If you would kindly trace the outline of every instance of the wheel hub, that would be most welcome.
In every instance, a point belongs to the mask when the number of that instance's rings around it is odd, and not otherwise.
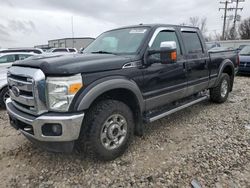
[[[226,80],[223,80],[221,86],[221,95],[223,98],[227,95],[228,89],[228,84]]]
[[[109,150],[112,150],[117,148],[121,146],[123,143],[126,137],[127,133],[127,122],[125,118],[122,115],[118,114],[114,114],[107,118],[102,127],[102,130],[100,136],[101,142],[104,147]]]
[[[112,140],[116,138],[119,132],[119,125],[118,124],[115,124],[111,125],[108,129],[107,134],[108,138],[112,139]]]

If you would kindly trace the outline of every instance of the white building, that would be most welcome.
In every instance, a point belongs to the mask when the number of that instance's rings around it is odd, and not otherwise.
[[[88,37],[84,37],[82,38],[66,38],[50,40],[48,42],[48,46],[51,48],[75,48],[79,50],[81,48],[85,48],[95,39],[93,38]]]

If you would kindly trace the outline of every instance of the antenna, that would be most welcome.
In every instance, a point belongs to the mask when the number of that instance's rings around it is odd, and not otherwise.
[[[72,45],[73,49],[74,47],[74,42],[75,44],[74,37],[74,32],[73,19],[73,15],[71,18],[72,32],[73,47]]]

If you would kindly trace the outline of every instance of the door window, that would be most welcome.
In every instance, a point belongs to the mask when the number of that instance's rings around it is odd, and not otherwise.
[[[68,50],[63,48],[58,48],[60,49],[54,49],[53,52],[68,52]]]
[[[160,46],[161,42],[171,41],[175,41],[176,43],[177,51],[177,55],[182,53],[181,52],[180,46],[176,33],[173,31],[165,31],[167,30],[159,32],[154,41],[151,47],[152,50],[160,50]]]
[[[184,43],[187,51],[187,53],[202,53],[203,51],[202,45],[199,37],[197,33],[195,32],[182,32],[183,38]]]
[[[16,61],[15,60],[15,55],[6,55],[1,57],[0,58],[0,62],[1,64],[4,63],[8,63]]]
[[[23,60],[33,55],[23,54],[19,54],[18,57],[19,60]]]

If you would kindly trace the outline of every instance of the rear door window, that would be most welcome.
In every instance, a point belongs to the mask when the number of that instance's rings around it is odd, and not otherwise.
[[[18,56],[18,60],[23,60],[33,55],[23,54],[19,54]]]
[[[186,47],[187,53],[202,53],[203,51],[203,50],[200,38],[199,39],[198,33],[194,32],[182,32],[183,39],[185,47]]]

